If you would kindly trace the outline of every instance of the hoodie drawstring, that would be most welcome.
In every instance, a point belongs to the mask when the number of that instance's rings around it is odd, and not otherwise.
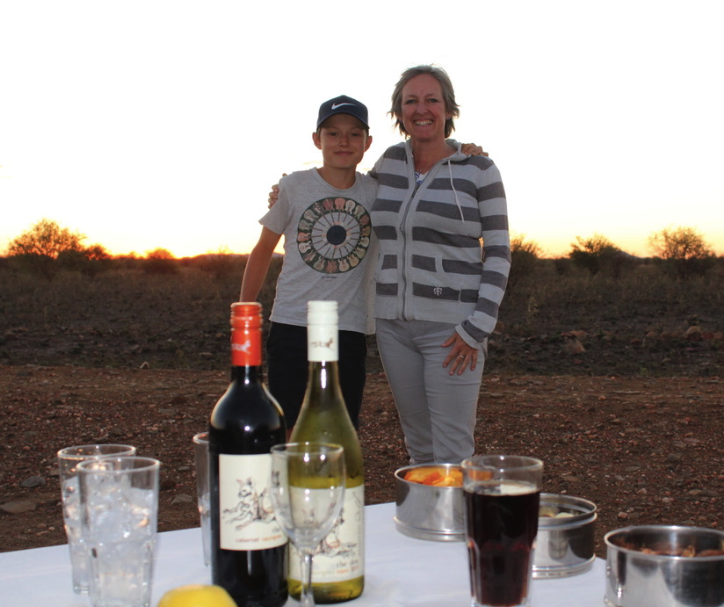
[[[462,222],[465,223],[465,221],[461,206],[458,197],[456,190],[455,190],[453,177],[451,163],[449,157],[447,160],[447,164],[449,172],[449,178],[452,190],[454,195],[455,201],[459,211]]]

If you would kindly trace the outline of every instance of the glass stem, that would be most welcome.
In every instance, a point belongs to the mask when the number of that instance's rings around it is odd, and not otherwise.
[[[300,550],[300,567],[302,587],[301,589],[300,604],[301,607],[315,607],[315,603],[312,586],[312,563],[313,553],[309,550]]]

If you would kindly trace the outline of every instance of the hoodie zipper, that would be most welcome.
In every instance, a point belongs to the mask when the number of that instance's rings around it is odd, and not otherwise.
[[[399,317],[407,321],[406,308],[407,281],[405,277],[409,274],[405,270],[407,257],[408,241],[405,229],[406,222],[415,197],[422,183],[418,184],[414,179],[414,165],[412,166],[413,172],[412,178],[415,186],[410,196],[407,198],[400,224],[398,227],[400,233],[400,237],[402,241],[402,272],[399,277],[402,289],[402,295],[400,304]]]
[[[407,266],[407,260],[408,240],[405,228],[410,211],[415,201],[415,199],[421,187],[427,180],[438,166],[442,160],[433,165],[419,184],[415,178],[414,160],[409,142],[407,144],[407,152],[408,176],[415,185],[405,204],[399,227],[402,243],[402,272],[400,276],[402,291],[399,314],[400,318],[404,320],[408,320],[407,313],[407,281],[405,277],[412,274],[405,271]]]
[[[410,210],[417,194],[421,187],[430,177],[433,172],[443,163],[447,160],[449,171],[449,176],[456,204],[461,215],[461,219],[464,224],[464,219],[461,207],[454,186],[450,161],[452,156],[458,152],[459,148],[452,155],[442,159],[432,166],[419,184],[415,178],[414,161],[410,144],[406,143],[407,152],[408,178],[411,178],[415,185],[411,194],[407,199],[404,205],[404,210],[398,227],[402,241],[402,267],[403,271],[399,277],[402,289],[402,295],[400,304],[399,317],[403,320],[408,320],[406,313],[407,291],[407,281],[405,277],[409,274],[404,271],[406,267],[408,241],[404,227],[406,225]]]

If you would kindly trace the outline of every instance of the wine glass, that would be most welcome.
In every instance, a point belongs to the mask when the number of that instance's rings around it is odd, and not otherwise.
[[[332,529],[342,507],[345,484],[345,463],[343,447],[332,444],[306,442],[281,444],[272,447],[271,492],[276,518],[285,533],[296,547],[300,555],[301,583],[302,587],[300,601],[301,607],[314,607],[315,603],[312,588],[312,564],[314,551]]]

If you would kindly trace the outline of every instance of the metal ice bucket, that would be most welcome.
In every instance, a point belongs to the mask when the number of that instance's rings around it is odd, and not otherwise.
[[[541,493],[533,573],[534,578],[546,578],[570,576],[585,572],[591,568],[595,560],[595,523],[597,519],[596,504],[582,498],[561,494]]]

